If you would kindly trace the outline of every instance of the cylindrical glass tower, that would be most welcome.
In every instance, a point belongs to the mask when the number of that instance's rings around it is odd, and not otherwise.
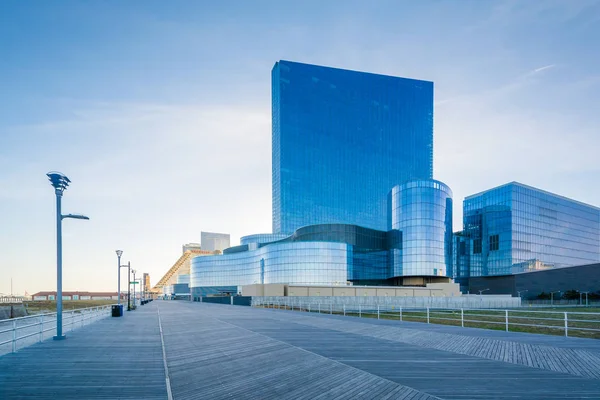
[[[391,269],[390,273],[391,277],[415,276],[446,276],[451,271],[452,263],[452,191],[448,186],[441,182],[434,180],[414,180],[393,187],[388,196],[389,213],[388,218],[388,229],[397,234],[390,234],[390,241]]]

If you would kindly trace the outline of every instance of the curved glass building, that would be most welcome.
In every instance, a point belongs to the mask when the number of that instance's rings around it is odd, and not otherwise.
[[[256,249],[227,253],[221,256],[207,256],[194,258],[191,263],[191,275],[190,284],[193,296],[201,296],[209,294],[222,292],[237,293],[237,286],[260,283],[265,284],[271,283],[312,284],[321,285],[346,284],[349,259],[352,253],[349,245],[344,243],[326,242],[275,242]]]
[[[222,255],[197,257],[191,260],[190,277],[190,286],[195,297],[220,292],[236,293],[238,286],[259,283],[263,284],[276,283],[321,285],[346,285],[348,281],[364,283],[380,283],[388,279],[388,267],[387,232],[343,224],[325,224],[303,227],[281,240],[281,235],[258,234],[244,237],[241,245],[226,249]]]
[[[269,243],[281,240],[286,238],[290,235],[284,234],[279,234],[264,233],[260,234],[256,234],[244,236],[240,238],[240,245],[250,245],[255,244],[257,245]]]
[[[381,285],[424,284],[432,280],[426,277],[444,277],[452,268],[452,192],[444,183],[431,180],[418,180],[395,186],[389,194],[389,204],[388,219],[390,230],[384,231],[348,224],[324,224],[307,226],[297,229],[292,235],[270,234],[259,234],[242,237],[240,245],[224,250],[223,255],[197,257],[191,260],[190,285],[194,297],[220,292],[237,293],[238,287],[244,285],[277,283],[319,285],[345,285],[349,282],[362,285]],[[418,277],[423,279],[407,281],[402,277]]]
[[[390,238],[390,264],[392,277],[419,276],[446,276],[452,269],[452,192],[447,185],[436,180],[415,180],[393,187],[388,196],[389,211],[388,218],[388,226]]]

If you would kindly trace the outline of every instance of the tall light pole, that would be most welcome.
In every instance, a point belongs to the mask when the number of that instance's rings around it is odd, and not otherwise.
[[[128,271],[128,281],[127,279],[128,285],[128,304],[127,311],[131,311],[130,294],[130,278],[131,270],[130,263],[129,260],[127,265]]]
[[[70,179],[60,172],[50,171],[47,175],[52,185],[55,189],[56,201],[56,214],[57,236],[57,291],[56,302],[57,306],[56,321],[56,336],[54,336],[54,340],[61,340],[66,337],[62,334],[62,219],[68,218],[90,220],[87,216],[75,214],[62,215],[61,206],[61,201],[63,193],[71,182]]]
[[[122,265],[120,265],[119,269],[119,273],[120,275],[120,270],[121,268],[125,268],[129,269],[129,262],[128,264]],[[128,278],[129,280],[129,276],[128,274]]]
[[[479,290],[479,295],[481,296],[483,292],[491,290],[488,288],[487,289],[481,290]]]
[[[118,303],[120,306],[121,302],[120,281],[120,270],[121,266],[120,262],[123,251],[121,250],[116,250],[116,252],[118,259]]]
[[[527,290],[523,290],[521,291],[517,291],[519,299],[520,297],[521,299],[521,293],[524,293],[529,291]]]

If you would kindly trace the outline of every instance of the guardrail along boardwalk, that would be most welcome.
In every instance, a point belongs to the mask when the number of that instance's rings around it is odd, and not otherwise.
[[[507,399],[600,398],[600,340],[501,332],[371,319],[361,319],[341,316],[179,301],[156,301],[118,318],[107,318],[73,332],[64,342],[45,341],[0,358],[0,398],[70,399],[121,398],[134,399],[258,399]]]

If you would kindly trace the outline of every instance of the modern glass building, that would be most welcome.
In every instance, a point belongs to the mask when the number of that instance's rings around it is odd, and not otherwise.
[[[466,197],[463,204],[464,216],[464,231],[454,237],[462,262],[455,255],[455,276],[462,277],[459,272],[465,270],[464,263],[469,262],[469,276],[503,275],[548,268],[589,264],[600,261],[600,208],[589,205],[516,182],[512,182],[483,192]]]
[[[432,179],[433,133],[433,83],[429,82],[283,61],[278,61],[272,71],[272,169],[273,233],[251,235],[242,238],[240,245],[223,250],[223,255],[193,257],[190,266],[190,288],[194,297],[220,292],[238,293],[238,286],[263,283],[322,285],[423,285],[453,276],[465,287],[469,277],[505,275],[547,268],[589,264],[600,262],[600,209],[583,203],[514,182],[467,197],[463,203],[463,231],[452,234],[452,190],[443,183]]]
[[[279,60],[272,69],[272,176],[273,232],[290,234],[300,227],[318,224],[342,223],[362,226],[383,231],[387,228],[387,213],[386,196],[393,186],[411,179],[432,179],[433,166],[433,82],[424,81],[345,70]]]
[[[444,183],[433,180],[415,180],[394,186],[388,194],[387,231],[346,224],[321,224],[299,228],[291,235],[263,234],[244,236],[241,245],[226,249],[221,256],[195,257],[191,263],[190,286],[194,297],[221,292],[237,293],[239,286],[260,283],[274,283],[320,285],[424,285],[446,277],[453,277],[467,290],[468,277],[504,275],[549,268],[596,263],[600,261],[600,209],[583,203],[514,182],[467,197],[464,201],[464,230],[452,235],[452,191]]]
[[[197,257],[192,260],[190,285],[194,297],[220,292],[237,293],[239,286],[259,283],[264,284],[276,283],[322,285],[345,285],[349,283],[361,285],[403,285],[439,282],[451,265],[452,233],[451,229],[452,211],[451,190],[444,184],[437,181],[412,181],[393,188],[390,194],[390,231],[383,231],[347,224],[322,224],[303,227],[288,236],[265,234],[252,235],[242,238],[242,244],[225,250],[222,256],[209,256]],[[414,280],[406,283],[407,276]]]
[[[392,273],[392,277],[421,276],[445,276],[452,270],[452,191],[448,186],[441,182],[434,180],[416,180],[393,187],[388,196],[390,211],[388,217],[388,228],[391,232],[398,231],[396,237],[400,239],[390,251]]]
[[[351,262],[352,248],[346,243],[313,241],[301,242],[290,240],[270,243],[260,243],[256,249],[250,249],[251,243],[230,248],[221,256],[196,257],[191,262],[191,291],[193,297],[222,292],[237,293],[239,286],[259,283],[263,284],[274,283],[295,283],[324,285],[341,284],[345,285],[348,279],[348,267]]]

